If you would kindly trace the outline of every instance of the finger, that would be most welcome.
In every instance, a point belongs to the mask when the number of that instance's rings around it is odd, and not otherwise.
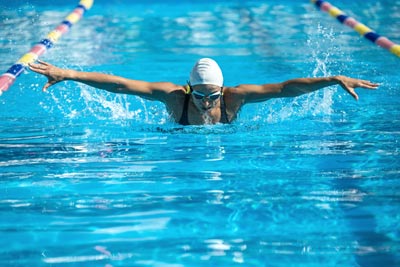
[[[356,100],[360,99],[359,98],[354,89],[350,88],[346,88],[346,91]]]
[[[28,63],[28,66],[32,69],[33,68],[37,68],[39,65],[35,63]]]
[[[47,90],[52,84],[49,82],[48,82],[43,86],[42,90],[43,92],[47,92]]]
[[[48,65],[43,64],[39,63],[41,64],[31,64],[29,65],[30,69],[41,74],[47,75],[46,74],[47,70],[49,69]]]
[[[361,85],[361,87],[368,89],[375,89],[380,85],[378,84],[367,81],[363,81]]]
[[[375,83],[374,83],[368,80],[362,80],[362,82],[370,84],[377,84]]]
[[[37,71],[41,69],[38,68],[38,65],[33,63],[29,63],[28,66],[30,70],[37,72]]]
[[[38,68],[43,65],[39,63],[28,63],[28,66],[30,66]]]
[[[44,91],[42,92],[46,92],[49,87],[57,83],[57,81],[49,79],[45,85],[44,85],[42,90]]]
[[[378,87],[379,85],[379,84],[371,82],[372,81],[364,80],[359,80],[357,84],[358,84],[359,87],[365,87],[363,86],[374,87]]]
[[[48,65],[50,64],[46,62],[39,59],[37,60],[40,64],[44,65]]]
[[[39,66],[41,65],[35,64],[29,64],[29,69],[40,74],[44,74],[45,70],[44,69]]]

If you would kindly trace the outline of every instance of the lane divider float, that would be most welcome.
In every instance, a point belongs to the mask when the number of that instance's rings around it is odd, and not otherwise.
[[[25,54],[13,65],[3,74],[0,77],[0,96],[5,91],[7,91],[15,81],[18,76],[24,71],[28,64],[36,61],[42,54],[53,46],[63,34],[67,33],[71,27],[81,19],[84,13],[92,7],[94,0],[81,0],[78,4],[76,8],[69,14],[65,18],[59,25],[37,44],[33,46],[29,52]]]
[[[319,9],[326,12],[331,16],[337,19],[341,23],[346,25],[353,29],[361,35],[372,42],[381,47],[388,50],[396,56],[400,57],[400,45],[393,42],[387,38],[378,34],[371,29],[367,26],[359,22],[353,18],[348,16],[341,10],[326,1],[316,0],[311,0],[311,2],[315,4]]]

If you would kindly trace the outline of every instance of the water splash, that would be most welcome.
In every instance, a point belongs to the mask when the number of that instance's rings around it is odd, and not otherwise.
[[[113,94],[78,83],[70,83],[63,85],[66,87],[48,91],[51,97],[40,101],[40,106],[48,113],[56,116],[60,116],[72,122],[83,118],[89,122],[103,121],[107,120],[118,124],[125,125],[132,122],[154,124],[164,123],[169,119],[166,111],[162,104],[147,101],[137,97],[119,94]]]
[[[110,119],[114,120],[125,119],[132,119],[136,118],[142,114],[143,110],[139,108],[135,110],[130,110],[130,103],[126,95],[114,95],[110,97],[106,95],[102,92],[100,92],[95,89],[84,88],[81,89],[81,96],[84,103],[86,105],[85,110],[89,111],[95,118],[99,120]]]

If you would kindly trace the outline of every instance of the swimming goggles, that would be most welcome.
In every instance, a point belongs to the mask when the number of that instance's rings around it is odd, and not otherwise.
[[[220,91],[212,93],[208,95],[205,94],[201,92],[194,90],[193,89],[192,93],[196,99],[201,100],[205,100],[203,99],[207,98],[213,101],[217,100],[221,96],[221,92]]]

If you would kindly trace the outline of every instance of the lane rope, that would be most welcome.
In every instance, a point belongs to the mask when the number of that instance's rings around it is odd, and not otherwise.
[[[58,41],[61,36],[69,31],[69,29],[81,19],[84,13],[92,7],[94,0],[81,0],[73,11],[67,15],[63,21],[52,31],[44,38],[40,42],[33,46],[29,52],[25,54],[13,65],[3,74],[0,77],[0,96],[12,86],[18,76],[27,68],[29,63],[33,63],[45,52],[52,47]]]
[[[353,18],[345,14],[343,11],[326,1],[316,0],[311,0],[312,4],[313,3],[321,10],[328,13],[331,16],[337,19],[340,23],[344,24],[353,29],[361,35],[372,42],[381,47],[389,51],[400,58],[400,45],[393,42],[387,38],[378,34],[367,26],[359,22]]]

